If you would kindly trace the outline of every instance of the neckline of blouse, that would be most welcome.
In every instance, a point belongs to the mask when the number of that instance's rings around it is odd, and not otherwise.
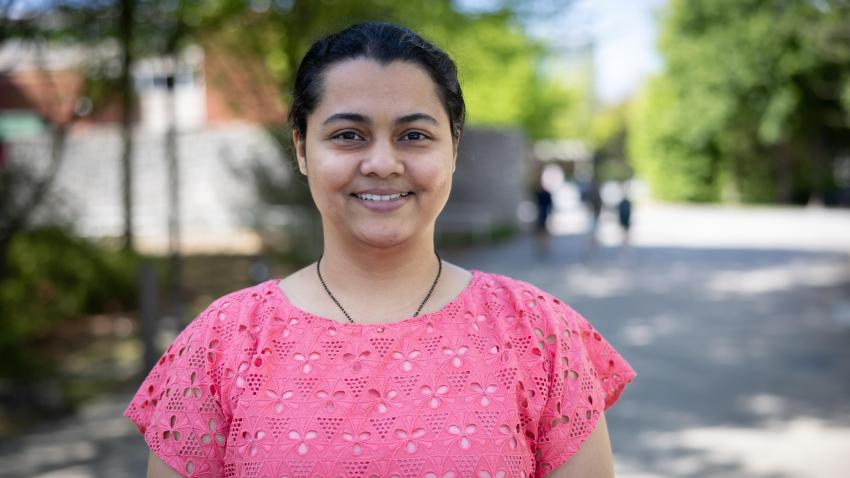
[[[454,298],[439,309],[435,311],[390,322],[368,323],[359,323],[342,322],[314,314],[306,311],[294,305],[279,286],[280,278],[271,279],[267,282],[275,291],[276,297],[287,307],[306,317],[338,326],[366,328],[379,327],[387,328],[414,324],[423,321],[428,320],[436,316],[443,314],[449,309],[457,304],[461,303],[475,288],[480,278],[482,272],[475,269],[469,269],[472,275],[465,287]]]

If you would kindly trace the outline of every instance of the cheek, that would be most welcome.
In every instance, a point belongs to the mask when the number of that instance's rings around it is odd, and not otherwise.
[[[321,187],[322,192],[335,192],[346,187],[351,181],[353,175],[357,170],[346,163],[344,159],[336,157],[316,157],[314,162],[311,158],[310,168],[310,172],[314,179],[317,187]]]
[[[446,189],[450,187],[451,177],[451,170],[437,164],[424,164],[416,166],[412,176],[418,189],[427,193],[444,193]]]
[[[439,192],[446,193],[451,187],[454,163],[453,157],[451,153],[451,148],[425,160],[413,162],[413,166],[415,173],[411,176],[415,177],[422,190],[429,192]]]

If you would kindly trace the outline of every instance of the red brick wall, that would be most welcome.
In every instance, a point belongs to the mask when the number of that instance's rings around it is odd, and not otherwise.
[[[45,71],[17,71],[12,74],[0,77],[0,110],[23,110],[36,112],[45,120],[51,123],[65,123],[71,118],[75,104],[84,92],[84,77],[80,72],[73,70]],[[90,114],[78,120],[78,124],[119,122],[121,117],[121,104],[118,94],[95,103]],[[138,120],[138,107],[134,115]]]
[[[207,50],[205,54],[206,105],[208,122],[217,123],[238,119],[261,124],[280,124],[285,121],[286,109],[282,101],[281,96],[273,77],[261,61],[235,57],[234,55],[223,52],[216,52]]]
[[[205,53],[204,72],[206,87],[206,99],[207,121],[214,124],[237,120],[269,125],[280,124],[285,121],[286,110],[273,77],[260,60],[252,60],[225,53],[209,52]],[[75,103],[83,92],[84,76],[74,69],[48,72],[30,71],[19,71],[7,76],[0,77],[0,110],[21,110],[36,111],[46,120],[54,123],[67,121],[71,117]],[[90,115],[78,120],[77,124],[98,123],[118,123],[121,118],[121,98],[117,95],[98,102]],[[139,120],[138,104],[134,109],[134,118]]]

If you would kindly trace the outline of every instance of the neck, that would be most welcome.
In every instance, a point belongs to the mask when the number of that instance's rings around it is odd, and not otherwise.
[[[338,235],[326,233],[321,263],[322,276],[334,295],[352,315],[357,311],[369,308],[390,311],[409,308],[411,304],[415,304],[411,314],[424,298],[434,281],[439,267],[433,241],[433,231],[418,238],[412,238],[404,243],[384,248],[338,240]]]

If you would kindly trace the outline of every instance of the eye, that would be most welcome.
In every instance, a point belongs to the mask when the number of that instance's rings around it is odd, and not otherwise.
[[[410,131],[403,134],[401,139],[404,141],[420,141],[425,140],[430,138],[423,133],[419,131]]]
[[[337,140],[350,141],[363,140],[364,138],[358,132],[347,130],[349,131],[342,131],[333,135],[331,139]]]

